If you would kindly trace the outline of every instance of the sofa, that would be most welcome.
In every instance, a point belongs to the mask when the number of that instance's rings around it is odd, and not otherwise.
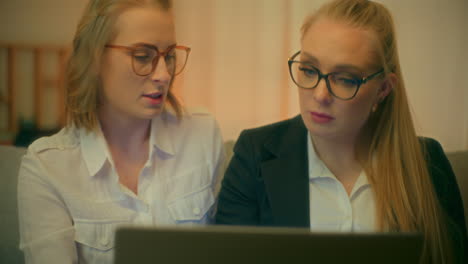
[[[18,248],[19,238],[17,214],[17,200],[16,195],[17,175],[20,162],[26,150],[25,148],[21,148],[9,146],[0,146],[0,237],[0,263],[16,264],[17,263],[24,263],[24,259],[22,253]],[[468,151],[461,151],[447,154],[456,175],[458,183],[464,202],[465,216],[467,216],[467,227],[468,225]],[[225,143],[228,159],[232,156],[233,140]]]
[[[16,264],[17,263],[24,263],[23,253],[18,249],[19,237],[18,227],[16,187],[17,183],[17,175],[22,156],[26,153],[26,148],[21,148],[9,146],[0,146],[0,226],[0,263]]]

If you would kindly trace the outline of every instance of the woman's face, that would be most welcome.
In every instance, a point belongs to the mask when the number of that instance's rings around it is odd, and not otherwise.
[[[360,78],[366,77],[380,70],[382,66],[374,64],[376,60],[375,45],[377,39],[373,32],[361,29],[339,22],[324,18],[320,18],[307,30],[301,42],[302,48],[301,52],[296,60],[307,62],[325,74],[333,72],[346,72]],[[328,90],[324,79],[320,80],[317,86],[312,89],[299,88],[299,97],[301,114],[307,128],[313,136],[328,139],[353,142],[370,115],[372,107],[388,94],[390,85],[386,85],[383,78],[377,77],[361,85],[358,92],[352,100],[342,100],[332,96]]]
[[[132,52],[127,50],[106,48],[103,57],[103,61],[100,70],[100,76],[102,84],[102,94],[100,98],[100,113],[106,117],[113,115],[121,119],[151,119],[162,111],[167,95],[172,76],[168,71],[164,59],[160,58],[156,68],[148,76],[139,76],[134,72],[132,64]],[[128,9],[118,16],[115,26],[116,35],[108,44],[132,47],[144,44],[155,46],[160,51],[164,51],[170,46],[175,44],[175,33],[172,13],[160,9],[147,7],[148,8],[136,8]]]

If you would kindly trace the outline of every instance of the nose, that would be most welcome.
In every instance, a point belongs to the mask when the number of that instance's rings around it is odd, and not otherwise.
[[[171,81],[172,77],[172,76],[169,72],[167,65],[163,56],[160,56],[156,66],[151,75],[151,80],[155,82],[164,83],[162,84],[167,84]]]
[[[317,85],[313,90],[313,96],[315,100],[321,104],[329,104],[332,102],[333,98],[333,97],[329,90],[327,86],[327,81],[325,78],[321,78],[321,79]]]

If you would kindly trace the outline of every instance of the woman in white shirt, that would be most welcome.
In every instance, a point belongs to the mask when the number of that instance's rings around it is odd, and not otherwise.
[[[234,148],[234,155],[226,172],[219,198],[216,220],[218,224],[306,227],[313,231],[343,232],[406,231],[423,233],[425,242],[422,263],[452,263],[453,255],[462,263],[466,245],[466,230],[461,196],[451,167],[439,143],[432,139],[417,137],[413,126],[399,62],[392,18],[388,10],[380,3],[364,0],[335,0],[324,5],[304,22],[302,29],[301,49],[288,60],[291,78],[298,87],[301,114],[294,118],[259,128],[243,131]]]
[[[216,121],[206,113],[184,111],[171,90],[174,78],[185,66],[190,49],[176,44],[173,15],[170,0],[91,0],[78,26],[67,71],[67,103],[68,125],[55,135],[37,140],[30,147],[22,162],[19,174],[18,193],[21,249],[25,252],[26,263],[112,263],[114,230],[120,225],[144,225],[207,224],[211,221],[224,159],[223,142]]]

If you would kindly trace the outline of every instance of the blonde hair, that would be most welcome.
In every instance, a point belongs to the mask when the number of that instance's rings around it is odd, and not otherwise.
[[[419,140],[416,134],[412,119],[399,62],[393,19],[389,11],[381,4],[366,0],[335,0],[324,5],[317,11],[306,19],[302,27],[302,38],[306,33],[310,26],[319,19],[323,18],[330,19],[376,33],[378,40],[376,50],[378,63],[383,67],[386,74],[393,72],[396,76],[397,82],[390,94],[381,102],[376,112],[372,114],[363,129],[356,149],[356,153],[366,172],[369,181],[372,185],[375,192],[377,225],[381,231],[423,232],[424,242],[422,262],[443,263],[450,263],[453,256],[447,235],[445,217],[435,193],[428,169],[428,165],[425,159],[425,148]]]
[[[97,111],[99,104],[99,94],[100,82],[98,74],[99,69],[106,44],[113,38],[116,33],[114,27],[117,18],[124,10],[134,7],[142,7],[148,5],[153,5],[165,11],[169,11],[172,7],[172,0],[90,0],[78,25],[73,42],[73,49],[67,67],[65,79],[66,93],[66,105],[67,125],[79,128],[83,127],[88,130],[92,130],[96,128],[97,124]],[[168,102],[180,120],[182,113],[182,107],[179,101],[172,91],[172,79],[167,96]]]

